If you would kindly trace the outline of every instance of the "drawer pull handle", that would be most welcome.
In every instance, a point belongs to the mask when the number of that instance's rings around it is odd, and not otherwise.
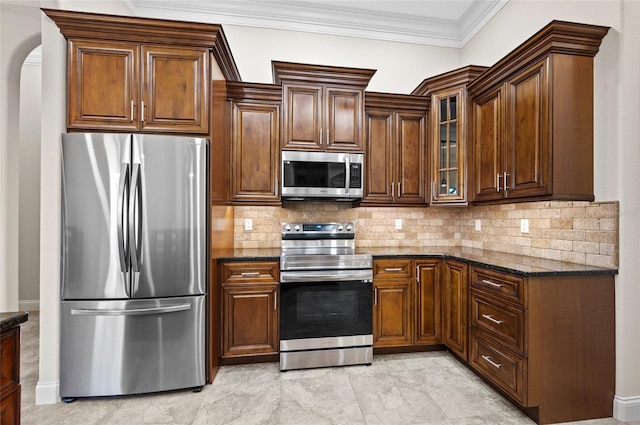
[[[504,321],[498,320],[494,318],[490,315],[486,314],[482,314],[482,317],[487,319],[488,320],[497,324],[502,324],[503,322]]]
[[[493,362],[489,356],[482,355],[481,357],[487,362],[489,363],[496,368],[500,369],[502,365],[494,362],[494,360]]]
[[[385,268],[385,271],[388,272],[399,272],[403,271],[403,268]]]
[[[255,276],[259,276],[260,274],[260,272],[242,272],[239,274],[243,277]]]
[[[482,283],[488,284],[488,285],[500,288],[504,285],[503,284],[495,283],[489,280],[482,280]]]

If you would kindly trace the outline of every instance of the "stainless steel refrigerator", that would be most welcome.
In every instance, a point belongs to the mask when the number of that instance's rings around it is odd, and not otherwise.
[[[60,394],[66,402],[78,397],[135,394],[186,388],[198,389],[205,384],[205,307],[208,248],[208,143],[207,139],[152,135],[84,133],[62,135],[62,213]]]

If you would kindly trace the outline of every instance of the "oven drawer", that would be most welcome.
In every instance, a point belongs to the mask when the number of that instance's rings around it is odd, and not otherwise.
[[[527,360],[506,349],[501,347],[489,339],[481,336],[478,332],[472,329],[470,335],[470,352],[469,361],[471,366],[487,378],[504,390],[522,404],[526,406],[527,366]]]
[[[264,262],[230,262],[221,264],[221,283],[226,284],[237,284],[263,282],[279,282],[279,262],[266,261]]]
[[[520,305],[524,305],[524,278],[480,268],[472,267],[471,272],[471,288],[490,294],[505,300],[516,303]]]
[[[485,296],[478,292],[473,290],[471,294],[471,326],[480,330],[499,340],[510,348],[524,356],[524,321],[525,319],[524,310]]]
[[[384,279],[413,278],[413,260],[409,259],[380,259],[373,261],[373,278],[377,280]]]

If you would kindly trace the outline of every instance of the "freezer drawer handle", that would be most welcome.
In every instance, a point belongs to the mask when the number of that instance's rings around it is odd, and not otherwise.
[[[96,316],[122,316],[145,315],[159,314],[176,312],[190,310],[191,308],[191,304],[182,304],[164,307],[156,307],[140,309],[71,309],[71,315]]]

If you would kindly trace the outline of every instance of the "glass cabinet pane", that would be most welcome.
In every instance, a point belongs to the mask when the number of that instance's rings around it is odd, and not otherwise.
[[[457,118],[457,97],[453,96],[449,98],[449,109],[450,111],[449,120],[456,120]]]
[[[443,99],[441,100],[440,101],[440,118],[439,120],[440,122],[447,121],[447,99]]]
[[[448,194],[452,195],[456,195],[457,193],[457,188],[458,184],[457,179],[457,170],[450,170],[449,173],[449,187]]]
[[[441,195],[446,195],[448,191],[447,176],[447,171],[442,171],[438,174],[440,174],[439,184],[439,188],[438,193]]]

